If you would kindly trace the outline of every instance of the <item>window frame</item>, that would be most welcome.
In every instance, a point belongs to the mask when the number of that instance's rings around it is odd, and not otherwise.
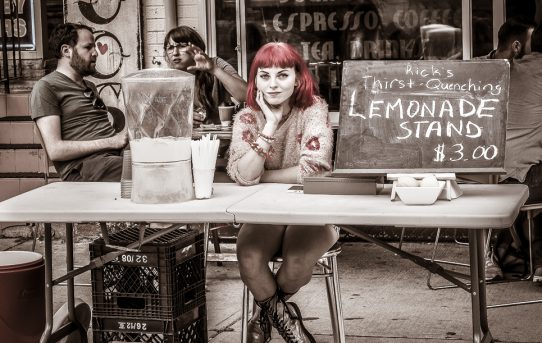
[[[248,74],[248,63],[246,55],[246,29],[245,0],[235,0],[236,8],[236,18],[237,44],[235,49],[237,53],[238,67],[238,71],[242,78],[247,80]],[[472,6],[473,0],[461,0],[462,12],[462,38],[463,60],[468,60],[472,58],[473,45],[472,32]],[[217,48],[216,33],[215,0],[205,0],[206,19],[207,39],[209,51],[212,55],[216,55]],[[506,5],[506,0],[492,0],[493,34],[493,45],[496,49],[497,41],[497,35],[499,27],[504,23],[506,15],[505,11]]]

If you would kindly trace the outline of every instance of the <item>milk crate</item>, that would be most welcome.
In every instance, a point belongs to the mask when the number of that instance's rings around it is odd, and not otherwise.
[[[201,305],[181,315],[174,319],[166,320],[139,319],[127,318],[105,318],[93,317],[93,343],[128,342],[165,343],[208,343],[206,312],[205,305]]]
[[[205,303],[205,271],[204,267],[203,234],[197,230],[189,228],[179,228],[144,245],[136,252],[125,252],[113,261],[103,266],[92,270],[92,284],[93,316],[102,317],[169,319],[176,318],[183,313]],[[125,246],[138,240],[139,231],[136,227],[110,235],[110,245]],[[103,239],[96,239],[89,247],[91,258],[102,256],[116,249],[105,246]],[[147,229],[145,235],[151,235],[161,229]]]

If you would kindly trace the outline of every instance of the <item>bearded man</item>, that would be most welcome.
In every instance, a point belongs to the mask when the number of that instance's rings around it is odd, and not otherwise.
[[[484,59],[507,59],[511,64],[516,59],[520,59],[525,55],[531,53],[531,36],[534,29],[534,26],[525,23],[516,18],[510,18],[500,26],[498,33],[498,42],[497,49],[493,50],[487,55],[479,58]]]
[[[95,74],[97,53],[92,29],[84,25],[69,23],[63,23],[54,28],[48,41],[58,61],[56,70],[40,79],[33,88],[31,96],[31,108],[32,116],[41,134],[44,146],[62,180],[69,181],[119,181],[122,173],[122,149],[129,143],[126,130],[116,133],[108,118],[106,105],[99,97],[95,85],[83,78]]]

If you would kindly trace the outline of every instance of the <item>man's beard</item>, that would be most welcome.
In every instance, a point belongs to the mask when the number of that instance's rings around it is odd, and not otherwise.
[[[78,73],[83,77],[92,75],[96,73],[96,71],[95,66],[94,66],[90,63],[88,63],[79,55],[75,49],[74,48],[72,58],[70,62],[70,66]]]

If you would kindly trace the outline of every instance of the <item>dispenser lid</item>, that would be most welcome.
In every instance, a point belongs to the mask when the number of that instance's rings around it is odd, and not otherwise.
[[[148,81],[157,82],[169,82],[173,79],[195,79],[194,75],[190,73],[176,69],[168,68],[154,68],[152,69],[146,69],[134,72],[130,74],[123,77],[121,81],[124,82],[144,82]]]

